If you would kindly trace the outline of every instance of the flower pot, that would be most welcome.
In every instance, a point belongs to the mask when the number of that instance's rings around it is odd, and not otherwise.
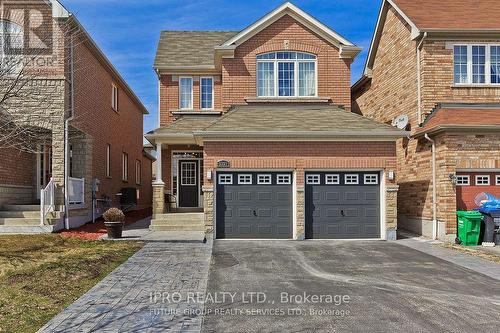
[[[105,222],[105,226],[107,230],[109,240],[110,239],[117,239],[122,237],[123,225],[125,224],[122,222]]]

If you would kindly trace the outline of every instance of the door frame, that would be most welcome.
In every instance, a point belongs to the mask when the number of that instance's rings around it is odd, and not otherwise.
[[[191,208],[193,207],[188,207],[180,206],[180,195],[181,187],[184,186],[193,186],[191,185],[182,185],[181,182],[181,164],[186,163],[191,163],[195,164],[196,182],[196,189],[198,196],[197,201],[197,205],[194,207],[200,207],[200,163],[199,159],[192,159],[182,158],[184,159],[180,159],[176,162],[178,163],[177,168],[177,196],[178,200],[177,205],[178,208]]]
[[[379,176],[380,204],[380,218],[379,216],[380,224],[380,238],[351,239],[348,240],[387,240],[386,219],[386,177],[385,173],[383,169],[304,169],[304,232],[307,221],[305,219],[306,193],[306,174],[311,173],[320,172],[318,173],[331,172],[333,173],[338,172],[344,172],[342,173],[351,172],[378,172]],[[307,239],[311,241],[314,241],[314,239]]]
[[[216,237],[217,233],[217,197],[218,177],[218,173],[235,172],[241,173],[248,172],[267,173],[271,173],[288,172],[292,174],[292,240],[298,240],[297,229],[297,170],[295,169],[255,169],[241,168],[243,169],[235,168],[226,168],[228,169],[214,168],[213,171],[213,200],[213,239],[216,239],[224,241],[240,241],[245,239],[218,238]],[[273,240],[271,239],[262,239],[265,240]],[[253,240],[259,240],[257,239],[250,239]]]
[[[198,158],[192,157],[194,158],[185,157],[187,158],[177,158],[177,176],[176,193],[177,193],[176,197],[179,198],[180,184],[179,172],[180,170],[178,162],[185,160],[197,160],[198,162],[197,172],[198,180],[198,208],[203,208],[203,195],[200,190],[201,188],[201,178],[202,174],[201,168],[200,161],[203,161],[203,158]],[[174,153],[202,153],[203,155],[203,150],[182,150],[176,149],[178,150],[172,150],[170,156],[170,164],[171,168],[170,175],[170,189],[172,195],[173,193],[174,185],[174,173],[173,169],[174,161]],[[179,206],[179,202],[177,202],[178,208],[183,208]]]

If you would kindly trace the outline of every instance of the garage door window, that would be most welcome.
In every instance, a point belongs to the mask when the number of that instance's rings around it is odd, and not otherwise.
[[[377,185],[378,183],[378,175],[374,174],[376,175],[364,175],[364,184],[371,185]]]
[[[242,175],[238,175],[238,184],[242,185],[247,184],[252,184],[252,175],[250,174],[240,174]]]
[[[219,175],[219,184],[232,184],[232,175],[228,174],[221,174],[223,175]]]
[[[348,185],[357,185],[359,182],[359,176],[355,174],[346,174],[345,177],[345,184]]]
[[[306,180],[307,184],[320,184],[320,175],[307,175],[307,176]]]
[[[500,185],[500,175],[496,175],[496,185]]]
[[[470,176],[466,175],[461,175],[456,177],[456,182],[457,186],[469,186],[470,184]]]
[[[476,178],[476,185],[479,186],[486,186],[490,185],[490,177],[487,175],[477,175]]]
[[[340,176],[337,174],[328,174],[325,176],[325,180],[326,184],[331,185],[341,184],[340,183]]]
[[[262,174],[258,175],[258,184],[263,185],[267,184],[271,184],[271,175],[269,174]]]
[[[277,178],[277,184],[283,185],[286,184],[291,184],[291,175],[278,175]]]

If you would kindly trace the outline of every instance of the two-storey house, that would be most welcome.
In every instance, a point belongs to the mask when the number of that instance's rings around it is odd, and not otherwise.
[[[500,197],[500,25],[494,17],[500,12],[500,1],[404,0],[383,0],[381,9],[362,78],[352,87],[353,101],[353,111],[375,120],[388,123],[395,121],[412,133],[411,137],[399,140],[397,144],[399,193],[398,198],[398,222],[400,227],[430,236],[453,240],[456,233],[456,211],[476,208],[475,197],[484,191]]]
[[[76,18],[58,0],[17,2],[13,1],[2,4],[0,26],[2,70],[8,66],[7,57],[25,57],[19,64],[8,69],[14,75],[2,75],[0,87],[3,99],[0,108],[0,232],[45,231],[77,227],[99,216],[107,207],[116,206],[131,209],[151,207],[151,157],[143,152],[143,116],[148,112],[139,99]],[[22,53],[9,52],[8,44],[15,41]],[[5,123],[9,118],[18,130],[17,136]],[[29,49],[36,37],[40,42],[36,50]]]
[[[145,135],[157,149],[156,179],[153,186],[154,229],[172,230],[203,229],[219,238],[278,238],[293,239],[316,238],[361,238],[394,239],[396,235],[396,139],[407,134],[395,128],[351,113],[350,80],[350,65],[360,49],[331,29],[290,3],[285,3],[241,31],[162,31],[154,67],[159,77],[159,128]]]

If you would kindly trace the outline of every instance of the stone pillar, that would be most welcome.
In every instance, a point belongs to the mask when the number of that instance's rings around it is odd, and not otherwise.
[[[157,142],[156,147],[156,178],[152,184],[153,188],[153,200],[152,204],[153,208],[153,218],[155,218],[157,214],[163,214],[165,210],[165,200],[164,189],[165,185],[162,179],[162,144]]]
[[[386,240],[396,240],[397,236],[397,196],[399,188],[399,185],[386,185],[385,211],[386,227],[385,233],[386,231]],[[384,232],[384,230],[381,231]]]
[[[213,233],[214,229],[214,190],[212,186],[205,186],[203,187],[204,209],[205,234],[209,235],[209,234]]]
[[[296,193],[296,234],[294,235],[297,240],[305,240],[305,197],[304,186],[298,186]]]

